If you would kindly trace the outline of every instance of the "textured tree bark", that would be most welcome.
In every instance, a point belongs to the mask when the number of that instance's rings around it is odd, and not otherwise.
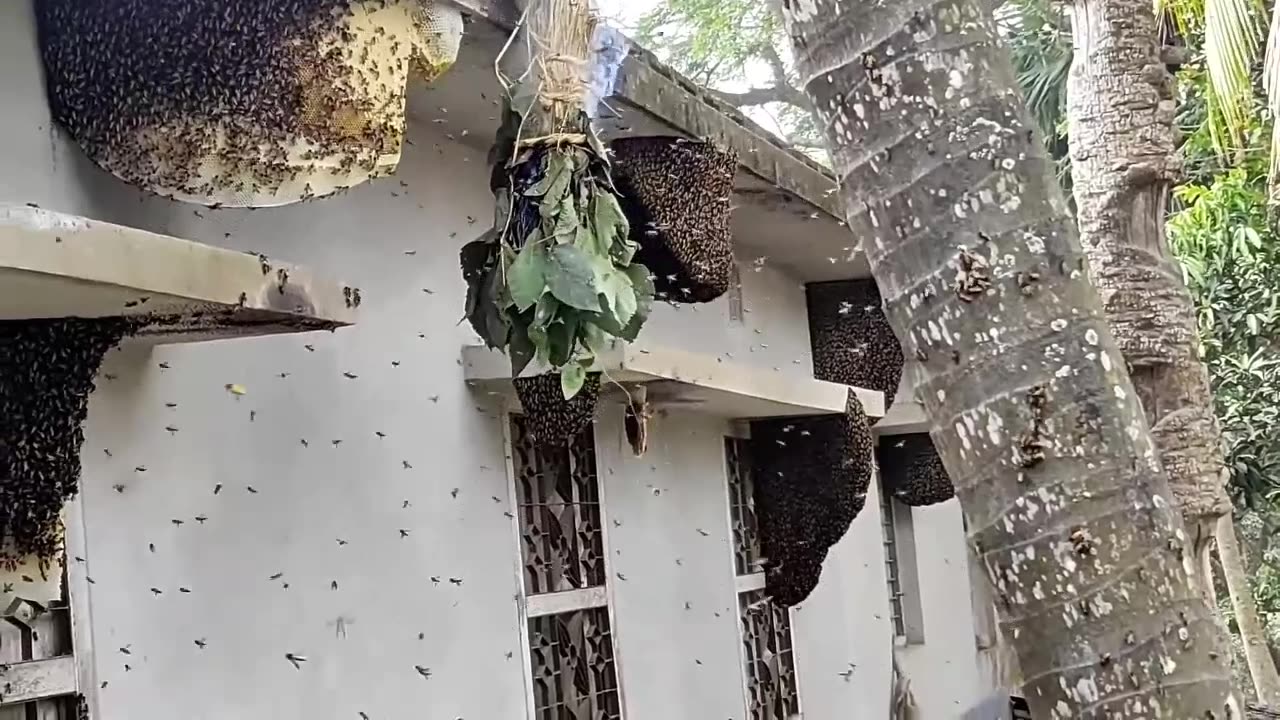
[[[1212,607],[1216,602],[1208,549],[1216,531],[1225,575],[1245,578],[1239,552],[1223,552],[1223,536],[1236,543],[1225,486],[1226,473],[1220,430],[1215,417],[1208,373],[1198,355],[1194,305],[1167,244],[1164,227],[1168,195],[1180,169],[1175,145],[1173,80],[1162,57],[1154,5],[1147,0],[1076,0],[1073,13],[1074,55],[1069,81],[1068,108],[1073,182],[1081,240],[1113,334],[1127,363],[1196,554],[1199,587]],[[1265,703],[1280,701],[1280,677],[1266,652],[1265,634],[1253,634],[1261,630],[1248,585],[1231,589],[1255,687]]]
[[[1226,475],[1220,431],[1214,413],[1207,371],[1199,358],[1194,305],[1166,241],[1164,222],[1170,190],[1181,168],[1175,148],[1173,80],[1162,61],[1153,4],[1148,0],[1075,0],[1072,26],[1076,48],[1067,91],[1073,185],[1081,238],[1106,315],[1140,397],[1175,498],[1198,556],[1206,554],[1218,519],[1231,509],[1224,487]]]
[[[1245,654],[1251,677],[1260,702],[1280,710],[1280,679],[1267,642],[1267,635],[1260,622],[1231,515],[1226,515],[1219,520],[1216,536],[1219,557],[1238,626],[1242,636]]]
[[[784,0],[784,11],[802,81],[816,108],[835,162],[848,224],[861,241],[906,354],[922,358],[923,378],[916,392],[934,426],[932,435],[953,480],[970,528],[970,538],[995,587],[1002,626],[1016,648],[1033,716],[1040,718],[1231,718],[1242,714],[1231,689],[1225,638],[1212,612],[1194,586],[1195,557],[1176,510],[1142,408],[1086,274],[1086,260],[1042,146],[1018,92],[1007,52],[999,46],[989,0]]]

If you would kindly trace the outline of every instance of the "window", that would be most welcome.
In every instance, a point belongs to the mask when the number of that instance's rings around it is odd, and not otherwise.
[[[881,494],[881,518],[883,534],[884,552],[890,607],[890,612],[895,638],[906,638],[906,631],[897,542],[895,523],[895,502],[883,490]]]
[[[738,593],[748,720],[788,720],[799,712],[799,699],[790,622],[790,609],[773,605],[766,596],[761,550],[753,498],[754,490],[747,453],[747,441],[730,437],[725,440],[726,463],[734,562]]]
[[[590,426],[563,447],[533,442],[521,417],[513,414],[510,424],[511,459],[522,557],[524,607],[528,625],[530,711],[533,720],[620,720],[622,715],[606,589],[607,576],[603,513],[597,472],[594,433]]]
[[[899,644],[919,644],[924,642],[922,609],[920,603],[919,583],[916,558],[913,509],[888,495],[881,484],[879,488],[885,567],[891,619],[895,640]]]

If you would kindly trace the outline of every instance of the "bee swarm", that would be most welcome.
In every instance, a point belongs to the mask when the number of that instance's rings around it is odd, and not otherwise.
[[[517,395],[521,403],[530,436],[540,443],[558,446],[563,445],[584,430],[593,420],[600,389],[600,374],[594,373],[588,374],[580,391],[570,400],[565,401],[559,373],[545,373],[536,376],[517,378],[513,381]]]
[[[885,491],[907,506],[920,507],[944,502],[954,497],[954,488],[932,441],[927,433],[882,438],[877,454]]]
[[[60,551],[59,515],[65,502],[77,492],[80,475],[80,454],[88,397],[94,388],[94,378],[105,353],[130,331],[130,321],[120,318],[0,321],[0,541],[0,566],[12,570],[23,557],[33,555],[50,562]]]
[[[803,601],[816,587],[827,551],[841,539],[864,505],[873,470],[873,443],[868,419],[858,398],[850,391],[846,414],[752,421],[750,450],[755,489],[755,500],[763,553],[766,558],[766,590],[776,603],[788,607]]]
[[[892,404],[902,378],[904,362],[902,349],[883,311],[880,292],[872,279],[812,283],[806,286],[811,340],[813,351],[814,376],[818,379],[883,392],[886,413]]]
[[[631,225],[632,238],[641,246],[635,258],[653,274],[658,298],[678,302],[708,302],[722,296],[730,286],[733,264],[730,212],[737,157],[705,141],[691,141],[680,138],[655,136],[618,139],[611,143],[614,181],[622,197],[622,207]]]
[[[433,77],[452,64],[462,32],[462,16],[455,8],[424,0],[42,0],[35,3],[52,117],[74,137],[92,161],[130,184],[164,195],[209,205],[248,206],[281,204],[329,194],[394,170],[399,157],[405,124],[405,92],[411,69]]]

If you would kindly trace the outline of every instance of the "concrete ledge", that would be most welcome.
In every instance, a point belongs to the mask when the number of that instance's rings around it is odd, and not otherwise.
[[[788,375],[739,364],[722,362],[717,357],[674,349],[646,346],[642,343],[617,345],[601,355],[593,369],[607,374],[603,382],[645,386],[648,400],[658,406],[671,405],[686,407],[690,411],[734,419],[799,416],[844,413],[849,386]],[[492,392],[513,393],[509,361],[503,353],[480,346],[468,346],[462,352],[465,376],[469,383]],[[884,412],[883,394],[853,387],[869,416],[880,417]],[[525,377],[547,371],[532,364],[524,372]]]
[[[136,336],[166,343],[333,329],[354,323],[359,291],[314,278],[305,269],[266,258],[218,248],[163,235],[28,206],[0,205],[0,321],[40,318],[134,316],[146,321]]]
[[[25,703],[48,698],[75,694],[78,690],[75,660],[71,655],[51,659],[8,664],[0,664],[0,708],[13,704]]]

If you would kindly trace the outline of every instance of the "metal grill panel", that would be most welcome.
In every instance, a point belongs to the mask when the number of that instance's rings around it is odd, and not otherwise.
[[[535,720],[621,720],[621,709],[608,614],[606,608],[593,608],[534,618],[529,621],[530,652],[534,695]]]
[[[559,592],[604,585],[606,577],[599,492],[593,430],[590,426],[563,447],[537,443],[529,435],[523,418],[514,415],[511,420],[513,464],[515,474],[523,561],[528,595]]]

